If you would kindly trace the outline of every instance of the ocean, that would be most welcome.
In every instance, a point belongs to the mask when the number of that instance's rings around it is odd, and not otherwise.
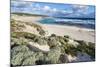
[[[64,25],[77,26],[86,28],[95,29],[95,20],[93,19],[76,19],[78,18],[74,19],[69,18],[71,19],[69,19],[65,18],[67,19],[63,18],[59,18],[47,17],[48,18],[43,18],[40,20],[39,21],[40,23],[45,24],[55,24]]]

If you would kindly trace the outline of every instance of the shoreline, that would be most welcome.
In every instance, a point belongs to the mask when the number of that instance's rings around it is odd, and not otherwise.
[[[57,26],[55,27],[60,26],[63,28],[65,27],[74,28],[85,30],[90,31],[95,31],[95,29],[83,27],[74,25],[69,25],[65,24],[67,25],[57,24],[43,24],[39,22],[38,23],[42,25],[45,25],[50,26],[48,25],[53,26]]]
[[[83,40],[88,42],[92,42],[95,43],[95,30],[93,29],[83,28],[75,26],[71,26],[65,25],[67,26],[63,25],[59,25],[47,24],[41,24],[45,29],[46,30],[48,34],[46,35],[48,36],[52,34],[57,34],[55,35],[61,36],[68,35],[69,36],[73,39],[78,40]]]
[[[52,34],[57,34],[55,35],[62,36],[67,35],[76,40],[83,40],[88,42],[92,42],[95,43],[95,29],[85,28],[77,26],[72,25],[74,26],[67,25],[53,24],[43,24],[39,22],[37,22],[38,20],[42,18],[43,17],[37,16],[38,17],[32,16],[21,16],[15,15],[11,17],[14,18],[14,19],[22,21],[35,23],[43,27],[46,32],[47,32],[46,36],[48,36]]]

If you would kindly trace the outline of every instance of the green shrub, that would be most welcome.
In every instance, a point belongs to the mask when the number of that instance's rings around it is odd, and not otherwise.
[[[16,46],[21,45],[28,45],[28,40],[27,40],[24,38],[18,38],[20,39],[15,38],[11,38],[11,47],[15,46],[16,44]]]
[[[71,38],[67,35],[64,35],[65,38]]]
[[[48,40],[48,44],[51,48],[59,45],[58,42],[55,37],[50,37]]]
[[[26,28],[24,24],[23,23],[19,23],[19,22],[13,19],[11,19],[11,31],[21,31]]]
[[[50,61],[51,64],[54,64],[59,63],[59,59],[61,54],[61,50],[60,47],[56,47],[52,48],[50,52],[48,52],[47,56],[46,61]]]
[[[25,32],[12,32],[11,35],[11,37],[18,38],[23,37],[27,39],[35,39],[33,38],[37,35],[31,33]]]
[[[95,44],[90,42],[80,41],[76,41],[80,43],[80,45],[78,45],[77,50],[79,50],[81,52],[86,53],[91,56],[91,59],[95,59]]]
[[[36,60],[37,60],[35,56],[36,55],[32,55],[32,56],[25,58],[25,59],[22,64],[23,65],[28,65],[26,66],[31,65],[35,65]]]
[[[16,46],[18,47],[14,47],[11,51],[11,63],[13,66],[20,65],[35,65],[35,61],[37,60],[36,55],[36,53],[29,50],[29,48],[25,46]]]
[[[69,61],[67,55],[68,54],[61,54],[59,59],[60,63],[68,63]]]
[[[22,63],[23,58],[24,60],[24,53],[28,51],[29,49],[25,46],[16,46],[18,47],[13,47],[15,48],[11,49],[11,64],[14,65],[21,65]]]
[[[51,34],[51,37],[56,37],[56,34]]]
[[[30,50],[27,46],[17,46],[12,49],[11,50],[11,65],[15,66],[20,65],[28,65],[26,66],[30,65],[43,64],[49,63],[48,62],[44,60],[46,56],[41,52],[34,52]],[[41,61],[43,62],[40,62]]]
[[[44,30],[43,29],[39,27],[39,29],[37,26],[37,32],[38,30],[39,34],[44,36],[46,34]]]
[[[11,60],[11,64],[14,65],[21,65],[22,63],[23,57],[23,53],[17,53],[16,55],[12,56]]]

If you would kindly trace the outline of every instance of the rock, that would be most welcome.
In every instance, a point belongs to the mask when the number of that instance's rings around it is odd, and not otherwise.
[[[77,55],[77,57],[76,61],[79,62],[83,62],[92,61],[91,57],[89,55],[85,53],[80,53],[80,51]]]
[[[46,52],[50,51],[50,47],[47,45],[39,45],[38,43],[30,42],[29,43],[29,47],[34,51],[41,51]]]

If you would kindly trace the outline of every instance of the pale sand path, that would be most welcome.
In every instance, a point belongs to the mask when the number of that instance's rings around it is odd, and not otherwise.
[[[54,34],[62,36],[67,35],[68,35],[72,38],[78,40],[83,40],[89,42],[93,42],[94,44],[95,40],[95,31],[91,29],[81,28],[73,26],[69,26],[59,25],[52,25],[48,24],[44,24],[42,25],[46,28],[44,29],[48,31],[48,35]]]

